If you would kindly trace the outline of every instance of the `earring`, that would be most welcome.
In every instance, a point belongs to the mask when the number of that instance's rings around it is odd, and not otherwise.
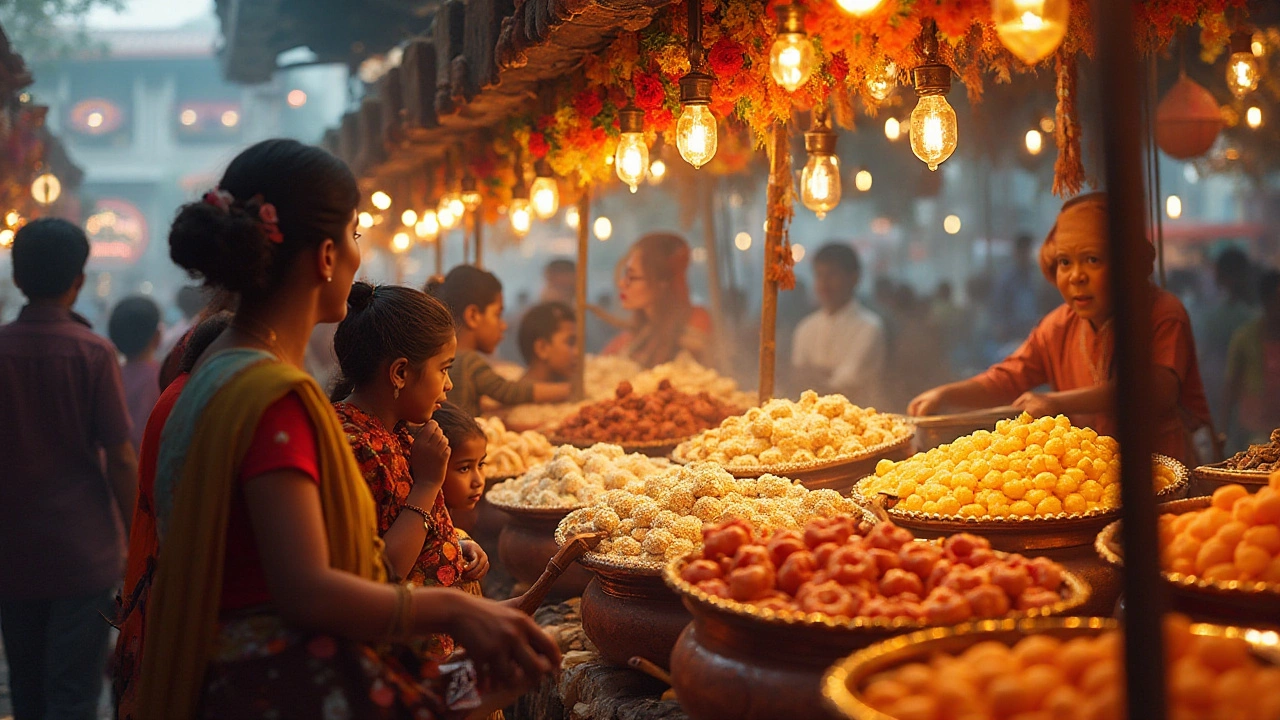
[[[400,395],[401,388],[398,386],[394,388],[393,399],[398,399]]]
[[[325,280],[330,283],[333,281],[333,277],[331,276],[326,276]]]

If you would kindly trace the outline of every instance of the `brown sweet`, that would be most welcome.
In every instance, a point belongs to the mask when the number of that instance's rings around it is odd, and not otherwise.
[[[873,676],[861,687],[861,699],[873,708],[899,720],[947,720],[958,717],[967,720],[1119,720],[1124,717],[1122,703],[1124,688],[1119,632],[1112,631],[1096,637],[1081,637],[1065,641],[1046,635],[1029,635],[1011,647],[992,641],[977,643],[958,655],[939,654],[924,662],[910,663]],[[1172,615],[1166,619],[1165,632],[1169,674],[1170,718],[1181,720],[1224,718],[1235,720],[1274,720],[1280,716],[1280,668],[1266,667],[1253,657],[1243,639],[1192,634],[1188,620]]]
[[[704,527],[703,558],[685,564],[681,578],[713,594],[762,607],[833,616],[914,620],[925,619],[934,624],[952,624],[1055,604],[1061,599],[1062,568],[1047,559],[1029,560],[1017,554],[997,558],[984,538],[967,534],[954,535],[939,543],[918,543],[910,531],[884,522],[867,530],[848,515],[810,520],[802,533],[781,529],[766,537],[746,521],[735,519],[720,525]]]
[[[704,392],[695,395],[676,390],[668,379],[659,383],[657,391],[646,395],[635,394],[631,384],[625,381],[618,385],[614,398],[585,406],[561,424],[555,434],[566,439],[616,443],[620,444],[684,439],[716,425],[726,418],[741,411]]]

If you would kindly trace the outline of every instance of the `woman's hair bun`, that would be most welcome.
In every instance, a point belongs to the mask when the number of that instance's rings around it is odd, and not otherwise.
[[[347,302],[349,309],[353,312],[360,312],[368,308],[371,304],[374,298],[374,286],[365,282],[354,282],[350,291]]]
[[[267,288],[274,246],[265,238],[261,222],[245,213],[234,210],[229,212],[201,201],[184,205],[179,210],[170,231],[169,238],[171,259],[194,277],[203,278],[207,285],[225,289],[237,294],[256,293]]]

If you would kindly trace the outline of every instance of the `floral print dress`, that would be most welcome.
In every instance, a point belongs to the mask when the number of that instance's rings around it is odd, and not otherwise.
[[[381,421],[349,403],[340,402],[335,407],[364,478],[368,484],[377,508],[379,534],[385,534],[403,510],[413,485],[409,467],[409,460],[413,439],[403,424],[389,431]],[[440,492],[431,511],[432,526],[418,558],[404,580],[409,586],[429,586],[452,587],[458,584],[465,567],[459,538]],[[454,651],[454,642],[446,635],[435,635],[428,638],[427,653],[442,660]]]

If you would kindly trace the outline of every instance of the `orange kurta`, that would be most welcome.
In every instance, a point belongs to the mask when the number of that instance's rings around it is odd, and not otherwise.
[[[1024,392],[1046,383],[1055,391],[1072,390],[1105,384],[1112,380],[1114,339],[1109,322],[1098,332],[1065,304],[1046,315],[1017,351],[974,379],[1004,402],[1011,402]],[[1154,365],[1172,370],[1181,382],[1177,411],[1155,420],[1155,451],[1187,462],[1192,451],[1187,442],[1187,429],[1193,430],[1209,421],[1209,411],[1198,367],[1189,317],[1179,300],[1166,290],[1154,289],[1152,320],[1153,328],[1152,354]],[[1103,413],[1071,418],[1075,424],[1091,427],[1101,434],[1114,435],[1117,427],[1113,416]]]

